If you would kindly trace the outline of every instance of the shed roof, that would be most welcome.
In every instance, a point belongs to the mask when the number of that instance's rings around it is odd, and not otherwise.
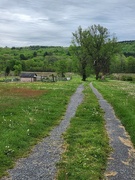
[[[33,73],[21,73],[20,77],[25,78],[33,78],[37,77],[37,74]]]

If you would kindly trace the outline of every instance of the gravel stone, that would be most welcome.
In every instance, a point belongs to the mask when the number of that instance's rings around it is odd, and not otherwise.
[[[16,163],[14,169],[8,170],[9,176],[10,177],[4,177],[0,180],[54,180],[57,172],[56,164],[60,159],[60,155],[62,154],[63,150],[62,146],[64,142],[62,135],[66,130],[70,123],[70,119],[75,115],[76,110],[78,106],[82,101],[83,100],[83,96],[82,92],[84,88],[83,89],[83,85],[80,85],[72,96],[69,104],[64,118],[59,125],[52,130],[49,136],[45,138],[38,144],[34,147],[31,153],[28,157],[19,159]]]
[[[93,87],[92,83],[90,83],[90,87],[91,87],[94,93],[97,97],[99,101],[99,103],[101,107],[104,111],[105,113],[104,117],[106,122],[106,127],[110,141],[110,146],[111,146],[113,150],[108,160],[108,164],[105,175],[106,179],[107,180],[135,180],[135,150],[132,144],[129,136],[125,129],[118,118],[115,115],[114,111],[112,107],[102,96],[97,90],[97,89]]]

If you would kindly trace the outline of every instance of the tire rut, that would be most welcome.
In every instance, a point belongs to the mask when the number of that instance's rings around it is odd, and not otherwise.
[[[110,141],[110,145],[112,148],[112,153],[111,153],[109,158],[108,159],[108,163],[107,168],[105,174],[105,179],[108,180],[135,180],[135,150],[129,136],[124,127],[121,123],[120,121],[115,115],[114,111],[112,107],[102,96],[97,90],[97,89],[93,87],[92,83],[90,83],[90,86],[94,93],[98,99],[99,103],[101,107],[104,111],[105,113],[104,117],[106,122],[106,130],[107,130]]]
[[[71,98],[70,102],[67,108],[64,118],[59,125],[52,130],[49,136],[45,138],[38,144],[34,147],[30,155],[26,158],[22,158],[17,161],[15,166],[14,169],[8,170],[9,176],[10,177],[4,177],[0,180],[51,180],[55,179],[55,178],[57,171],[56,165],[58,161],[59,162],[61,154],[62,154],[63,150],[62,146],[64,142],[62,135],[66,130],[70,123],[70,119],[74,116],[77,108],[81,103],[83,99],[83,93],[82,95],[83,88],[84,90],[83,85],[80,85],[77,89],[76,91]]]

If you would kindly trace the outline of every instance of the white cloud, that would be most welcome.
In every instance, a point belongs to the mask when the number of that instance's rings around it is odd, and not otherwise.
[[[126,0],[88,0],[82,0],[84,1],[76,0],[45,0],[13,0],[15,1],[7,0],[0,0],[0,46],[12,46],[43,45],[54,45],[69,46],[72,38],[72,34],[78,27],[80,24],[84,29],[94,24],[99,24],[109,29],[110,33],[115,33],[119,40],[135,40],[135,23],[134,19],[135,13],[134,9],[135,7],[135,2]]]

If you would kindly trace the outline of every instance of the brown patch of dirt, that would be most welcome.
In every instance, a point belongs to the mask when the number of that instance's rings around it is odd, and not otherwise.
[[[107,172],[109,173],[105,173],[106,178],[107,177],[111,177],[112,176],[113,177],[117,175],[117,172]]]
[[[123,164],[129,166],[129,160],[127,161],[122,161]]]
[[[10,89],[10,92],[8,93],[12,93],[10,94],[24,97],[36,97],[41,95],[47,92],[47,90],[36,90],[32,89],[20,88],[14,88]]]
[[[133,146],[130,140],[129,139],[125,139],[121,137],[119,137],[120,141],[125,145],[132,148]]]

